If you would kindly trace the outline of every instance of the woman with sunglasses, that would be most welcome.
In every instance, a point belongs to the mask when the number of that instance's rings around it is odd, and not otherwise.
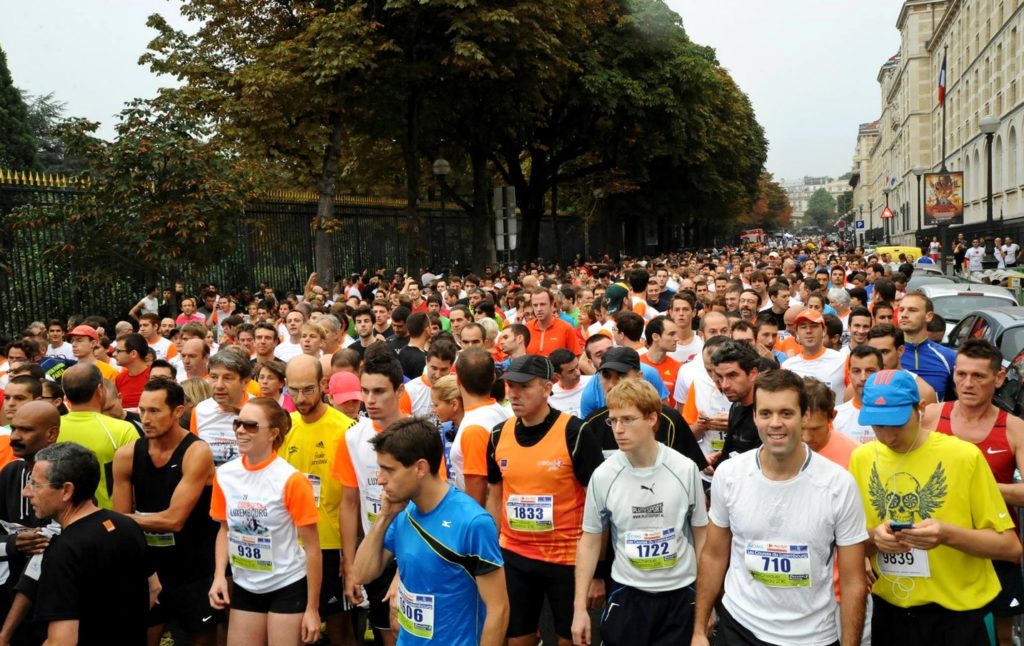
[[[241,456],[220,466],[214,479],[211,516],[222,524],[218,534],[214,581],[209,593],[211,606],[220,609],[231,607],[228,631],[228,645],[243,646],[313,643],[320,637],[320,621],[318,608],[321,580],[321,554],[317,529],[319,517],[309,479],[276,454],[291,426],[289,414],[274,400],[261,397],[248,400],[233,423]],[[233,579],[229,586],[225,571],[230,562]]]

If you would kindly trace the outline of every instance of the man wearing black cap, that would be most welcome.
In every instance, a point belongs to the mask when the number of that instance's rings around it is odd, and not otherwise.
[[[510,610],[508,640],[509,646],[530,646],[534,645],[544,596],[548,598],[560,644],[571,643],[576,545],[580,537],[586,488],[593,472],[603,459],[596,435],[581,432],[582,421],[548,406],[553,376],[552,364],[544,357],[533,354],[515,358],[502,376],[514,416],[494,428],[489,441],[487,457],[489,489],[487,507],[498,525],[505,564]]]
[[[657,440],[694,461],[701,471],[707,466],[706,459],[689,426],[682,418],[679,412],[663,403],[655,436]],[[622,380],[631,379],[643,380],[639,354],[632,348],[620,346],[609,350],[604,354],[598,374],[605,395]],[[604,406],[588,416],[583,425],[584,431],[598,438],[605,456],[606,457],[619,448],[611,428],[608,424],[608,407]]]

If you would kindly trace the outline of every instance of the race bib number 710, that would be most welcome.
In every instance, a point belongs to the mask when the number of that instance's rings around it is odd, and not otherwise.
[[[807,545],[762,541],[749,541],[745,551],[745,564],[753,579],[769,587],[778,588],[802,588],[811,586],[811,573],[810,554]]]

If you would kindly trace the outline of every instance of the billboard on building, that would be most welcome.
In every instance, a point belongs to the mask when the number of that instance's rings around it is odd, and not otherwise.
[[[956,171],[941,172],[924,174],[924,226],[933,226],[939,224],[962,224],[964,213],[964,176],[962,172]]]

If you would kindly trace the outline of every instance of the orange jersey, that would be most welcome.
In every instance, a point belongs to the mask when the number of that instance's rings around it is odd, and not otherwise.
[[[651,361],[648,353],[644,353],[640,358],[641,363],[647,364],[657,370],[669,393],[668,406],[675,408],[676,404],[673,395],[678,373],[682,364],[669,356],[665,355],[661,362],[656,364]]]
[[[566,429],[570,416],[562,413],[541,440],[535,446],[525,447],[519,444],[515,436],[515,416],[506,420],[493,456],[502,471],[502,509],[499,540],[501,547],[527,558],[557,564],[574,565],[577,543],[580,537],[586,491],[575,477],[572,458],[566,445]]]

